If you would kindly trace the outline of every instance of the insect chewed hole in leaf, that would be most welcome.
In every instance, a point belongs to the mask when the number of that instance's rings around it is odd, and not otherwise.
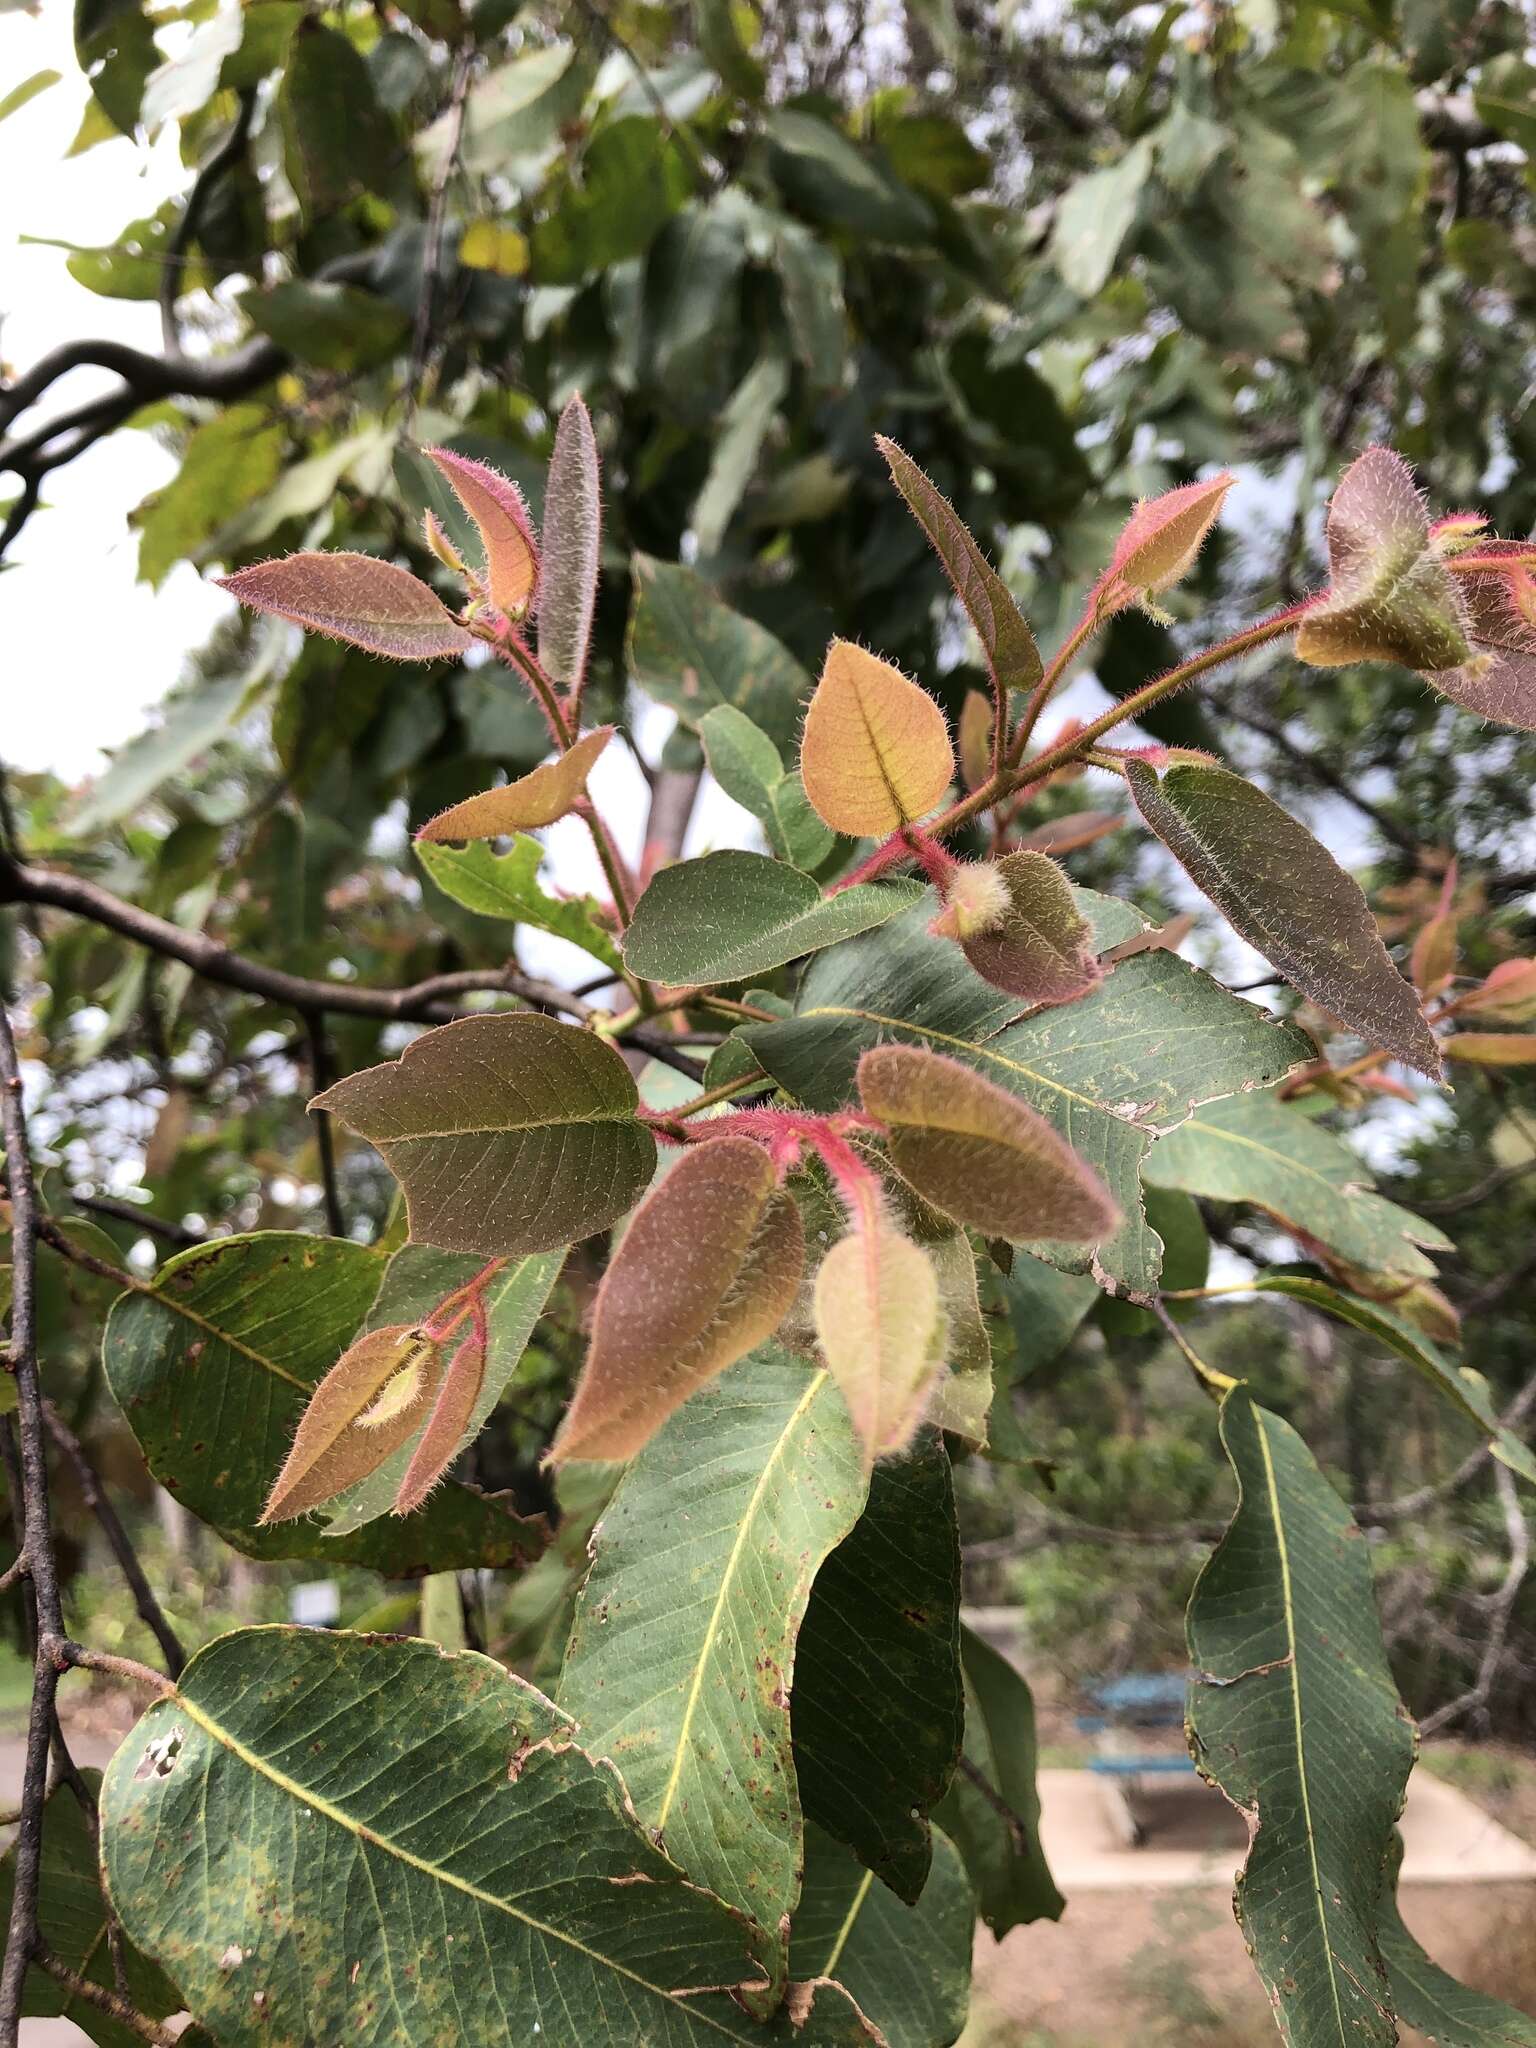
[[[303,552],[248,567],[218,581],[244,604],[389,658],[422,661],[466,652],[473,644],[471,636],[453,617],[431,589],[406,570],[372,556],[346,552]]]
[[[954,774],[954,756],[944,715],[937,703],[896,668],[849,641],[834,640],[806,717],[801,752],[801,771],[808,799],[827,825],[856,837],[885,835],[931,811],[943,797]]]
[[[181,1730],[174,1728],[151,1739],[133,1773],[134,1782],[139,1783],[168,1778],[174,1770],[183,1750],[184,1740]]]
[[[528,508],[516,484],[490,466],[442,447],[423,451],[447,479],[477,528],[485,551],[487,591],[491,601],[511,622],[521,621],[533,609],[537,594],[539,558]]]
[[[299,1423],[293,1447],[273,1487],[261,1519],[264,1524],[293,1519],[341,1493],[378,1468],[422,1424],[442,1374],[442,1350],[413,1325],[385,1325],[358,1337],[317,1387]]]
[[[779,1187],[775,1166],[763,1146],[748,1138],[721,1136],[687,1151],[636,1212],[598,1290],[588,1357],[564,1422],[549,1454],[552,1462],[634,1456],[683,1401],[776,1330],[796,1296],[804,1265],[804,1238],[798,1207]]]
[[[865,1052],[857,1067],[860,1092],[867,1110],[886,1127],[892,1163],[923,1199],[961,1223],[1012,1242],[1040,1239],[1096,1243],[1116,1228],[1120,1214],[1100,1181],[1038,1112],[960,1061],[916,1047],[890,1045]]]

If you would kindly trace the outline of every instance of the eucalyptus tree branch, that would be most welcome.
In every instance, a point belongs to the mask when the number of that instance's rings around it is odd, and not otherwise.
[[[158,1642],[171,1677],[178,1677],[185,1663],[184,1649],[150,1586],[132,1544],[81,1443],[51,1402],[44,1400],[43,1409],[48,1430],[74,1472],[86,1504],[99,1523],[134,1599],[137,1612]]]
[[[37,1613],[37,1643],[26,1745],[20,1820],[15,1844],[13,1898],[4,1962],[0,1967],[0,2048],[16,2048],[26,1972],[38,1938],[38,1900],[49,1755],[60,1667],[51,1654],[51,1644],[65,1634],[50,1516],[44,1427],[37,1358],[36,1263],[39,1216],[24,1109],[21,1072],[8,1015],[0,1005],[0,1116],[12,1217],[11,1369],[16,1383],[21,1536]]]

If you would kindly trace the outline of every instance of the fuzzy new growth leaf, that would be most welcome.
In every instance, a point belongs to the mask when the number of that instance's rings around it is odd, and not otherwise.
[[[449,1467],[470,1424],[485,1375],[487,1360],[487,1334],[484,1316],[477,1303],[473,1327],[456,1348],[446,1368],[426,1423],[396,1495],[393,1512],[400,1516],[410,1514],[422,1505]]]
[[[943,911],[931,927],[937,934],[957,938],[970,964],[989,984],[1033,1004],[1054,1004],[1075,1000],[1097,985],[1102,973],[1093,952],[1089,924],[1077,907],[1064,872],[1039,851],[1018,851],[979,867],[958,869]]]
[[[954,757],[943,713],[931,697],[896,668],[849,641],[834,640],[806,717],[800,769],[811,804],[830,827],[854,836],[876,836],[893,832],[930,812],[945,794],[954,773]]]
[[[274,1484],[261,1518],[263,1525],[295,1518],[331,1499],[375,1470],[420,1427],[442,1374],[442,1351],[415,1326],[386,1325],[358,1337],[317,1387],[301,1419],[292,1448]]]
[[[486,558],[486,588],[491,602],[512,624],[523,620],[534,607],[538,595],[539,557],[528,509],[516,484],[488,465],[443,448],[432,448],[424,451],[449,482],[479,531]]]
[[[578,394],[566,405],[558,424],[546,491],[538,642],[541,662],[553,682],[579,695],[587,664],[599,574],[601,523],[600,468],[595,438],[586,406]]]
[[[285,617],[309,629],[393,659],[422,661],[464,653],[474,643],[431,590],[407,571],[375,557],[349,552],[303,552],[247,567],[217,582],[252,609]]]
[[[470,797],[431,818],[417,833],[417,839],[428,842],[470,841],[504,837],[550,825],[571,812],[585,793],[587,779],[613,733],[614,727],[603,726],[582,736],[567,751],[510,784]]]
[[[1101,608],[1105,614],[1137,599],[1149,599],[1179,582],[1192,566],[1236,478],[1226,472],[1216,477],[1176,488],[1137,505],[1119,538],[1102,586]]]
[[[945,1331],[937,1277],[930,1257],[878,1214],[835,1244],[819,1268],[814,1293],[815,1329],[828,1369],[843,1395],[860,1442],[866,1468],[882,1456],[903,1450],[915,1433],[943,1364]]]

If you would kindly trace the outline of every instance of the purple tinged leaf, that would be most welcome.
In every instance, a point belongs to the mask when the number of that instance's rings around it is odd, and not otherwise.
[[[586,671],[599,575],[601,526],[601,491],[599,458],[589,412],[578,394],[569,401],[559,420],[549,473],[545,503],[542,584],[539,619],[539,652],[543,667],[557,685],[578,690]]]
[[[1236,478],[1225,473],[1214,478],[1181,486],[1137,504],[1118,541],[1112,557],[1106,583],[1134,596],[1153,596],[1179,581],[1190,569]]]
[[[1129,758],[1121,764],[1141,816],[1224,916],[1295,988],[1364,1039],[1436,1080],[1441,1074],[1440,1052],[1413,990],[1391,963],[1360,886],[1307,830],[1257,787],[1222,767],[1174,765],[1161,778],[1149,764]]]
[[[430,588],[406,570],[376,557],[348,552],[302,552],[248,567],[216,581],[251,608],[287,618],[309,629],[394,659],[424,661],[465,652],[473,643],[470,634],[460,626]]]
[[[971,966],[991,985],[1036,1006],[1074,1001],[1096,986],[1103,975],[1093,950],[1090,926],[1078,908],[1066,875],[1049,857],[1037,851],[1019,851],[986,865],[981,872],[995,878],[991,906],[968,923],[949,920],[955,898],[932,926],[936,933],[957,938]]]
[[[441,1380],[427,1423],[401,1482],[392,1511],[397,1516],[409,1515],[422,1505],[448,1469],[471,1422],[488,1363],[482,1332],[473,1329],[456,1348]]]
[[[535,607],[539,574],[539,555],[527,506],[516,484],[490,466],[442,447],[423,450],[446,478],[479,530],[485,553],[488,591],[491,602],[512,622],[520,621]]]
[[[1470,662],[1430,674],[1430,682],[1457,705],[1475,715],[1519,730],[1536,731],[1536,585],[1527,566],[1515,563],[1505,571],[1456,570],[1455,583],[1465,603],[1468,633],[1475,651]]]

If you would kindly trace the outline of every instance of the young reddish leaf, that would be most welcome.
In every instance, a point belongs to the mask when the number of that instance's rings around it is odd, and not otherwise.
[[[967,790],[974,790],[986,780],[992,769],[992,743],[995,708],[983,692],[972,689],[967,691],[960,717],[958,731],[958,748],[962,779]]]
[[[894,667],[850,642],[834,639],[806,717],[801,752],[801,773],[809,800],[827,825],[855,837],[886,835],[932,810],[943,796],[954,773],[954,757],[943,713],[931,697]]]
[[[1497,1033],[1461,1032],[1443,1042],[1442,1049],[1447,1057],[1454,1061],[1485,1066],[1512,1066],[1536,1063],[1536,1033]]]
[[[892,1163],[925,1200],[958,1222],[1012,1243],[1043,1239],[1095,1244],[1116,1229],[1120,1214],[1100,1181],[1037,1111],[961,1062],[914,1046],[886,1045],[867,1051],[859,1061],[858,1082],[865,1109],[886,1127]]]
[[[485,1374],[487,1359],[482,1333],[473,1329],[456,1348],[443,1376],[425,1428],[399,1486],[392,1511],[397,1515],[408,1515],[421,1506],[449,1467],[471,1422]]]
[[[421,1424],[443,1368],[440,1350],[411,1325],[384,1325],[358,1338],[318,1384],[299,1423],[292,1448],[273,1487],[261,1517],[262,1525],[297,1518],[374,1472]]]
[[[1020,850],[1034,850],[1059,856],[1079,850],[1093,843],[1118,827],[1123,821],[1115,814],[1090,810],[1066,814],[1034,828],[1022,836],[1018,842]]]
[[[1236,478],[1225,473],[1214,478],[1182,486],[1137,504],[1116,545],[1103,585],[1110,606],[1129,598],[1153,596],[1178,582],[1190,569]]]
[[[1431,544],[1428,516],[1408,466],[1391,450],[1374,447],[1349,467],[1330,501],[1327,524],[1331,585],[1324,598],[1307,609],[1298,628],[1294,649],[1301,660],[1324,668],[1362,660],[1393,661],[1418,671],[1449,671],[1472,659],[1466,610],[1447,565]]]
[[[943,1361],[945,1331],[936,1273],[928,1255],[878,1215],[836,1243],[821,1264],[813,1293],[816,1332],[828,1370],[843,1394],[868,1468],[878,1457],[905,1449],[919,1424]]]
[[[1036,850],[1010,853],[983,870],[995,878],[993,903],[970,918],[951,919],[955,895],[933,925],[934,932],[957,938],[970,964],[989,984],[1033,1004],[1055,1004],[1076,999],[1098,984],[1102,972],[1093,953],[1089,923],[1079,910],[1066,877],[1051,859]]]
[[[251,566],[216,580],[243,603],[375,653],[402,660],[428,660],[461,653],[473,644],[470,634],[459,625],[431,589],[406,570],[376,557],[348,552],[302,552]]]
[[[548,1250],[577,1241],[611,1224],[629,1207],[654,1172],[655,1140],[636,1116],[638,1092],[621,1055],[592,1033],[532,1013],[470,1016],[427,1033],[409,1044],[401,1058],[348,1076],[315,1098],[310,1107],[328,1109],[352,1130],[374,1143],[404,1189],[412,1241],[488,1257]]]
[[[1459,1013],[1475,1012],[1493,1015],[1502,1021],[1519,1022],[1536,1021],[1536,959],[1512,959],[1500,963],[1487,976],[1481,987],[1460,997],[1457,1006]]]
[[[588,411],[578,394],[565,407],[558,425],[546,490],[538,646],[543,667],[556,684],[576,689],[586,670],[599,573],[601,520],[599,457]]]
[[[485,553],[488,594],[492,603],[511,621],[521,620],[532,609],[538,588],[539,559],[528,510],[517,485],[490,466],[440,447],[424,451],[445,476],[479,530]]]
[[[1470,662],[1429,675],[1430,682],[1451,700],[1472,714],[1521,730],[1536,731],[1536,585],[1527,566],[1519,562],[1488,573],[1460,563],[1455,565],[1455,584],[1464,601],[1468,633],[1475,651]]]
[[[546,826],[568,814],[585,792],[587,778],[615,729],[606,725],[584,734],[568,751],[509,784],[473,796],[432,817],[417,833],[418,840],[433,842],[490,839]]]
[[[875,441],[887,462],[896,485],[931,542],[980,641],[995,685],[1002,692],[1031,689],[1042,679],[1042,663],[1035,640],[1011,593],[988,562],[947,498],[895,442],[881,435]]]
[[[1426,998],[1440,991],[1454,976],[1457,962],[1457,920],[1454,909],[1458,865],[1452,859],[1445,877],[1435,915],[1428,920],[1415,939],[1410,962],[1411,978],[1421,997]]]
[[[1309,832],[1261,790],[1223,767],[1176,765],[1161,777],[1146,763],[1128,760],[1121,764],[1142,817],[1234,928],[1298,990],[1366,1040],[1435,1079],[1441,1070],[1439,1050],[1412,989],[1390,961],[1360,887]]]
[[[637,1210],[597,1292],[589,1354],[564,1422],[549,1453],[550,1460],[629,1458],[639,1451],[678,1407],[728,1366],[773,1333],[793,1302],[803,1272],[804,1242],[798,1207],[778,1186],[773,1166],[764,1148],[747,1138],[721,1136],[687,1151]]]

